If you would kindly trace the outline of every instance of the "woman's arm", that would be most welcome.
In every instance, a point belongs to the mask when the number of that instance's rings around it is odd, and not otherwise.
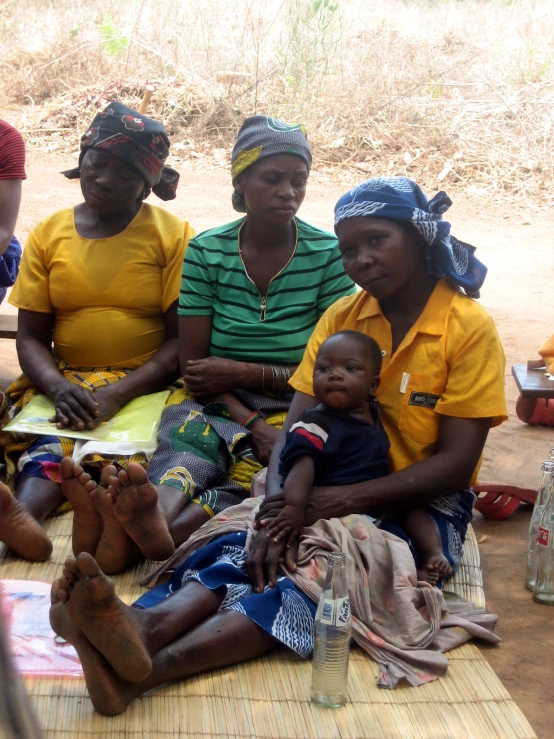
[[[0,256],[4,254],[7,249],[14,234],[20,205],[22,188],[22,181],[19,179],[6,179],[0,181]]]
[[[447,494],[468,486],[485,444],[491,424],[491,418],[460,418],[441,415],[436,453],[431,457],[386,477],[370,481],[337,487],[315,488],[308,502],[305,521],[308,525],[318,520],[358,513],[381,512],[384,508],[402,510],[423,506]]]
[[[181,372],[187,386],[196,397],[211,397],[237,389],[262,389],[265,373],[261,365],[210,356],[210,350],[212,326],[212,316],[179,316],[179,357]],[[271,377],[271,370],[267,370],[267,382]]]
[[[308,502],[306,517],[307,525],[323,518],[339,517],[353,513],[365,513],[378,512],[385,508],[413,508],[427,503],[454,491],[468,486],[485,444],[491,422],[491,418],[461,418],[441,415],[436,453],[431,457],[384,478],[342,486],[314,488]],[[297,392],[275,446],[269,463],[266,484],[266,499],[257,517],[258,522],[276,514],[284,504],[281,479],[278,473],[278,461],[287,431],[300,415],[314,401],[311,396]]]

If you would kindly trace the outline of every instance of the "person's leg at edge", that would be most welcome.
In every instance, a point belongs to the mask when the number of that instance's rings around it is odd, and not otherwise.
[[[4,543],[17,554],[25,559],[32,561],[42,561],[48,559],[52,552],[52,543],[40,524],[64,501],[60,485],[50,480],[41,478],[28,476],[22,480],[18,486],[14,496],[7,486],[0,483],[0,541]]]
[[[116,715],[121,713],[139,696],[165,683],[186,678],[206,671],[220,668],[258,657],[270,651],[278,645],[278,641],[245,616],[233,610],[223,610],[209,617],[155,654],[152,660],[152,670],[147,678],[139,682],[128,682],[118,676],[100,652],[96,650],[71,619],[67,610],[59,604],[54,604],[51,614],[51,624],[55,631],[74,646],[80,657],[90,698],[96,710],[103,715]]]
[[[412,509],[402,519],[402,524],[415,549],[422,557],[423,563],[421,570],[418,570],[418,578],[434,585],[441,578],[447,577],[452,574],[452,568],[443,551],[441,536],[431,516],[423,509]]]

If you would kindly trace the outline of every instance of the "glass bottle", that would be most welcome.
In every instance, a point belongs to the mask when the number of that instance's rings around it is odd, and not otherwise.
[[[551,484],[549,498],[545,506],[540,522],[538,530],[537,545],[538,554],[537,559],[537,570],[535,587],[533,593],[534,600],[540,603],[554,606],[554,494],[552,485]]]
[[[351,630],[351,611],[345,572],[346,558],[344,552],[328,554],[328,570],[315,617],[312,674],[311,701],[320,706],[335,708],[344,704],[347,698],[347,685]]]
[[[554,461],[545,461],[542,465],[542,477],[531,519],[529,530],[526,578],[525,587],[529,590],[533,591],[535,586],[537,567],[537,553],[538,547],[537,540],[539,525],[553,485],[554,477]]]
[[[550,461],[554,462],[554,446],[550,448],[550,452],[549,454],[548,461]]]

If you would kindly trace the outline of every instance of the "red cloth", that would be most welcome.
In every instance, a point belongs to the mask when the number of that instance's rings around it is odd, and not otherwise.
[[[26,179],[25,166],[25,147],[23,139],[19,132],[9,124],[4,121],[0,120],[0,179]]]

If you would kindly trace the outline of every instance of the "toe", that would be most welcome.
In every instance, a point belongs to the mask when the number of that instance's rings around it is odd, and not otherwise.
[[[73,479],[73,472],[75,465],[74,460],[69,457],[65,457],[61,460],[59,469],[62,480],[68,480]]]
[[[121,469],[117,472],[117,476],[119,483],[125,486],[132,484],[128,474],[127,470]]]
[[[51,604],[54,605],[60,601],[60,579],[56,579],[52,584],[51,591]]]
[[[95,481],[90,478],[90,476],[88,476],[88,480],[87,481],[83,483],[85,488],[87,492],[91,493],[96,489],[97,485]]]
[[[77,477],[79,483],[84,486],[85,484],[91,480],[91,478],[89,474],[85,472],[81,468],[76,467],[75,470],[75,477]],[[78,471],[80,468],[81,470],[80,474]]]
[[[142,485],[150,483],[148,477],[146,470],[139,464],[135,462],[129,462],[127,469],[127,473],[130,480],[133,484],[138,485]]]
[[[73,576],[77,576],[80,574],[76,559],[74,557],[70,557],[66,559],[64,566],[64,575],[66,570]]]
[[[116,469],[114,465],[107,465],[102,469],[100,481],[100,485],[104,487],[108,487],[108,482],[110,477],[116,475]]]
[[[83,552],[77,556],[77,565],[81,573],[87,577],[97,577],[103,575],[103,573],[95,559],[90,554]]]
[[[110,500],[110,502],[115,502],[117,499],[121,491],[120,490],[118,485],[112,485],[111,483],[108,487],[107,492],[107,496]]]

